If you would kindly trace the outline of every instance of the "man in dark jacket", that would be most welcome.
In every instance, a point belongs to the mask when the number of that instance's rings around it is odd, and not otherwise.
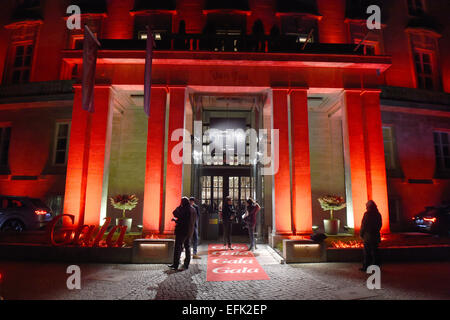
[[[199,236],[198,228],[199,228],[200,211],[199,207],[195,204],[195,197],[192,197],[188,200],[190,200],[190,204],[196,211],[196,215],[197,217],[195,223],[194,231],[192,239],[193,251],[193,259],[201,259],[201,257],[197,255],[197,251]]]
[[[230,250],[233,250],[231,243],[232,223],[236,216],[236,212],[234,207],[232,203],[232,198],[228,196],[228,197],[225,198],[224,204],[222,210],[223,235],[224,242],[224,246],[226,249],[227,245]]]
[[[380,265],[378,251],[378,246],[381,240],[380,232],[382,225],[382,218],[374,201],[369,200],[366,205],[366,211],[364,215],[362,220],[360,232],[360,236],[363,240],[364,244],[364,257],[363,266],[360,270],[365,272],[370,265]]]
[[[187,197],[183,197],[181,201],[181,205],[173,211],[174,219],[176,223],[175,232],[176,239],[175,240],[174,257],[173,264],[169,266],[172,270],[177,270],[180,262],[180,258],[182,250],[184,244],[185,251],[184,270],[188,269],[189,267],[191,256],[190,246],[190,242],[194,232],[195,223],[197,215],[195,209],[191,206]]]

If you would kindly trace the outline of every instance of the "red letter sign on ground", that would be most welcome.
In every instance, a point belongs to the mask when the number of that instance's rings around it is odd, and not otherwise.
[[[222,245],[216,244],[210,244],[208,250],[207,277],[207,281],[233,281],[256,280],[269,280],[269,278],[263,269],[260,265],[251,251],[247,251],[248,247],[243,244],[232,245],[234,250],[225,250]]]

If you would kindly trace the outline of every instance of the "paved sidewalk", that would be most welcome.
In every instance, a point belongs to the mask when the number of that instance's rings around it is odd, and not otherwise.
[[[450,263],[434,263],[392,264],[384,266],[382,272],[382,290],[371,291],[366,288],[367,275],[358,270],[360,264],[350,263],[331,263],[284,265],[279,264],[271,249],[266,245],[258,245],[255,255],[271,280],[215,282],[206,282],[207,244],[198,247],[202,260],[193,260],[189,270],[181,272],[172,272],[164,265],[126,265],[86,264],[80,265],[82,276],[82,290],[69,291],[66,286],[68,264],[54,263],[19,262],[0,262],[0,271],[3,275],[4,281],[0,288],[0,295],[7,299],[123,299],[128,300],[151,299],[194,299],[203,300],[218,299],[222,300],[233,299],[242,300],[265,299],[317,299],[321,300],[338,299],[450,299]]]

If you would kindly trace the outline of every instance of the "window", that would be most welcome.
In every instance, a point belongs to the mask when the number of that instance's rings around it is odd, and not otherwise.
[[[408,13],[413,16],[419,16],[424,14],[424,5],[423,0],[408,0]]]
[[[11,127],[0,127],[0,166],[3,167],[8,167],[9,163],[9,150],[11,131]]]
[[[361,45],[363,47],[363,51],[364,55],[369,55],[371,56],[379,54],[379,47],[378,42],[374,41],[369,41],[365,40]],[[354,43],[356,44],[360,44],[362,40],[360,39],[354,39]]]
[[[310,42],[315,42],[317,35],[317,23],[316,19],[303,16],[293,15],[284,15],[281,19],[281,27],[283,35],[292,36],[296,36],[296,43],[303,43],[307,41]],[[310,35],[309,40],[307,39]]]
[[[442,132],[436,131],[434,134],[434,138],[435,152],[437,169],[443,171],[450,170],[450,133],[446,132]]]
[[[69,144],[70,127],[70,123],[65,122],[61,122],[56,124],[55,138],[53,156],[53,165],[67,165],[67,160]]]
[[[154,36],[156,42],[157,48],[170,48],[170,42],[168,42],[167,36],[172,30],[172,14],[168,13],[150,13],[152,14],[140,15],[135,15],[135,34],[136,38],[141,40],[145,40],[147,35],[147,30],[146,28],[149,23]]]
[[[382,127],[383,135],[384,149],[385,155],[386,170],[391,170],[396,169],[395,154],[394,141],[393,136],[393,132],[392,127]]]
[[[435,78],[433,64],[433,58],[431,53],[423,51],[416,50],[414,54],[415,65],[417,76],[417,84],[418,88],[422,89],[431,90],[435,89],[435,85],[434,78]]]
[[[91,31],[97,39],[102,33],[102,29],[103,17],[101,14],[88,14],[86,15],[82,15],[81,20],[81,26],[87,25]],[[84,41],[84,26],[80,29],[76,29],[72,30],[67,29],[68,35],[66,45],[68,49],[77,50],[82,50]]]
[[[18,84],[28,82],[30,78],[31,67],[32,63],[33,53],[33,44],[22,44],[15,46],[14,51],[13,57],[14,57],[12,64],[11,73],[11,82],[14,84]]]
[[[20,208],[24,206],[22,202],[20,200],[14,199],[9,199],[8,204],[8,209],[11,209]]]
[[[360,21],[350,21],[348,31],[349,29],[349,37],[350,41],[361,48],[364,55],[379,55],[383,53],[383,38],[381,30],[373,30],[368,32],[365,19]]]

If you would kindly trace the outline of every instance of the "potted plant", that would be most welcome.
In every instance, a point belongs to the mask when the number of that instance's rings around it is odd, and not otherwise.
[[[324,223],[325,233],[331,235],[337,235],[339,231],[340,225],[340,219],[335,219],[333,215],[334,211],[338,211],[346,207],[345,201],[343,197],[332,195],[328,195],[319,198],[318,200],[321,206],[324,211],[330,211],[330,219],[324,219]]]
[[[122,195],[118,195],[114,197],[110,198],[111,204],[114,208],[121,210],[122,210],[122,217],[116,219],[116,225],[121,226],[127,226],[127,232],[131,231],[132,222],[132,218],[127,218],[126,215],[126,211],[134,209],[138,203],[138,199],[135,194],[131,195],[127,195],[126,194]]]

